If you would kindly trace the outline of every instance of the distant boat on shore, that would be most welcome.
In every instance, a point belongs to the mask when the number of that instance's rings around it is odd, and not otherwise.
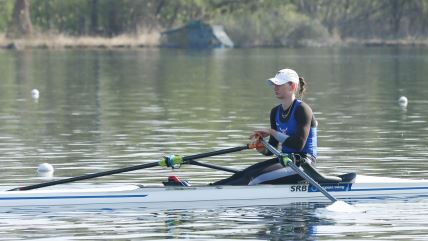
[[[232,48],[234,45],[232,41],[229,37],[224,30],[223,26],[206,24],[201,21],[192,21],[187,24],[179,28],[173,29],[166,31],[161,34],[161,47],[184,48]]]

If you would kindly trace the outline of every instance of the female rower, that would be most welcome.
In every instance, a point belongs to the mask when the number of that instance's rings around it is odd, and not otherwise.
[[[280,143],[282,152],[291,155],[299,163],[303,157],[307,163],[315,164],[317,153],[317,134],[316,129],[317,123],[311,108],[306,103],[301,100],[305,91],[306,84],[303,78],[298,75],[293,69],[281,69],[274,77],[267,80],[274,90],[275,96],[280,100],[280,104],[272,109],[270,113],[270,128],[257,130],[249,137],[257,142],[259,137],[265,137],[269,136],[269,144],[277,148]],[[273,158],[253,165],[237,173],[226,179],[213,183],[213,185],[245,185],[268,184],[286,184],[295,183],[303,179],[289,167],[284,167],[278,160],[278,158]],[[256,149],[261,153],[268,156],[273,154],[264,147]],[[296,98],[297,93],[300,99]]]

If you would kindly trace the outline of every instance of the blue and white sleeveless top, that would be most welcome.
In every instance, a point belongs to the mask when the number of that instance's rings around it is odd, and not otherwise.
[[[281,105],[278,109],[275,120],[276,124],[276,130],[281,132],[289,136],[296,135],[297,127],[297,122],[295,118],[295,111],[301,104],[301,100],[296,100],[292,107],[290,111],[288,121],[282,122],[280,117],[281,115],[282,109]],[[309,154],[316,158],[317,156],[317,131],[316,127],[311,127],[306,143],[303,149],[301,150],[290,148],[282,144],[282,153],[300,153]]]

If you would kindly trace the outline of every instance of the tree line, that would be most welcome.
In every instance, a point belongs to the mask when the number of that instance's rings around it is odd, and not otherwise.
[[[210,23],[223,25],[237,46],[283,46],[312,45],[345,40],[365,41],[374,39],[387,40],[425,40],[428,35],[428,0],[75,0],[71,1],[59,0],[0,0],[0,30],[9,38],[20,38],[42,34],[63,34],[73,36],[98,36],[111,37],[123,34],[136,35],[149,32],[159,32],[182,25],[191,20],[201,20]]]

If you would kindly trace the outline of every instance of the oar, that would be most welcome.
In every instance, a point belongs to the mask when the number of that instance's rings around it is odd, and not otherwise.
[[[338,201],[337,199],[330,194],[320,185],[308,175],[306,173],[299,169],[299,167],[293,163],[289,158],[286,165],[290,167],[291,168],[303,178],[307,181],[314,186],[332,202],[334,203],[334,202]],[[262,138],[260,138],[261,141],[264,146],[271,152],[279,158],[284,158],[283,154],[276,149]]]
[[[189,160],[188,162],[187,160],[187,164],[195,165],[209,168],[224,171],[233,173],[237,173],[240,171],[235,169],[219,166],[215,165],[206,163],[202,163],[194,160]]]
[[[69,183],[77,181],[95,178],[105,176],[132,171],[154,167],[159,166],[164,166],[173,167],[174,165],[187,164],[203,165],[197,162],[193,162],[194,159],[197,159],[240,151],[255,148],[255,145],[251,144],[246,144],[248,145],[219,150],[205,153],[186,156],[181,158],[177,156],[170,158],[165,158],[164,160],[123,168],[90,174],[69,178],[48,182],[10,189],[9,191],[20,191],[29,190],[61,184]],[[218,167],[217,169],[232,172],[237,172],[233,169],[223,168]],[[214,168],[214,165],[208,164],[204,164],[205,167],[209,167]]]

